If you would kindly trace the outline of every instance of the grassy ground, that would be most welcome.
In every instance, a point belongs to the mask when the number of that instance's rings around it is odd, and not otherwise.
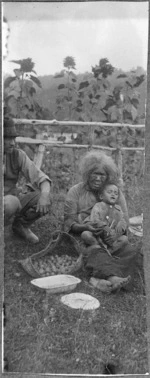
[[[51,215],[36,222],[32,228],[35,233],[39,236],[41,241],[38,245],[33,246],[14,236],[9,226],[5,230],[5,268],[4,291],[7,320],[5,330],[4,345],[5,356],[8,360],[8,372],[14,372],[68,374],[102,374],[111,372],[115,374],[143,374],[148,371],[147,354],[146,302],[141,255],[139,255],[139,263],[135,275],[133,289],[129,292],[123,291],[117,294],[106,295],[91,287],[86,283],[85,274],[82,270],[75,275],[83,279],[75,291],[86,293],[92,295],[100,301],[100,307],[96,310],[90,311],[74,310],[60,303],[61,294],[46,296],[45,291],[39,291],[30,284],[31,277],[19,265],[18,260],[39,251],[48,244],[51,231],[60,226]],[[132,241],[139,243],[138,239],[134,240],[130,235]]]

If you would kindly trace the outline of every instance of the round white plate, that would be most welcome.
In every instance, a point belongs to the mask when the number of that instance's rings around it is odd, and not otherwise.
[[[61,297],[61,302],[66,305],[74,309],[92,310],[96,309],[100,306],[100,302],[95,298],[89,295],[82,293],[73,293],[71,294],[65,295]]]
[[[67,289],[70,287],[76,287],[77,284],[81,282],[82,281],[78,278],[71,275],[66,275],[60,274],[62,275],[58,275],[52,276],[44,277],[32,280],[31,283],[39,288],[44,289],[50,290],[57,289],[59,293],[59,290],[64,290],[66,287]]]

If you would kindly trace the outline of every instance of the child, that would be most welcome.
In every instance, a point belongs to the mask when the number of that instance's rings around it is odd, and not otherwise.
[[[101,202],[96,203],[92,209],[91,215],[84,220],[84,223],[88,223],[92,225],[99,230],[94,233],[90,231],[86,231],[82,232],[81,237],[87,245],[101,245],[111,253],[111,254],[116,251],[123,246],[128,243],[128,239],[125,234],[127,227],[127,225],[124,219],[123,213],[121,207],[116,203],[118,199],[119,194],[119,190],[115,183],[110,183],[112,184],[107,184],[104,188],[102,193],[100,197]]]

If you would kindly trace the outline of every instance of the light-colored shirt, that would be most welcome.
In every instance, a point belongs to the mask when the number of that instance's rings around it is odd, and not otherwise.
[[[4,194],[11,194],[16,195],[17,190],[16,189],[16,185],[18,181],[19,175],[21,172],[26,179],[26,180],[30,182],[33,186],[40,188],[40,184],[46,180],[48,180],[51,184],[51,181],[48,176],[39,169],[36,166],[33,161],[29,159],[29,158],[23,150],[17,148],[13,148],[11,152],[6,154],[4,158]]]

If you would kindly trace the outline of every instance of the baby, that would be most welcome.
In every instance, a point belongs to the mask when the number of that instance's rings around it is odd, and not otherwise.
[[[116,184],[111,183],[106,185],[103,190],[102,194],[100,196],[100,202],[96,203],[92,209],[90,216],[84,219],[83,223],[88,223],[95,228],[95,232],[87,231],[83,231],[81,235],[82,240],[88,245],[101,245],[111,253],[111,254],[128,243],[128,239],[125,233],[127,229],[127,225],[124,219],[123,213],[121,207],[117,203],[119,195],[119,190]]]

